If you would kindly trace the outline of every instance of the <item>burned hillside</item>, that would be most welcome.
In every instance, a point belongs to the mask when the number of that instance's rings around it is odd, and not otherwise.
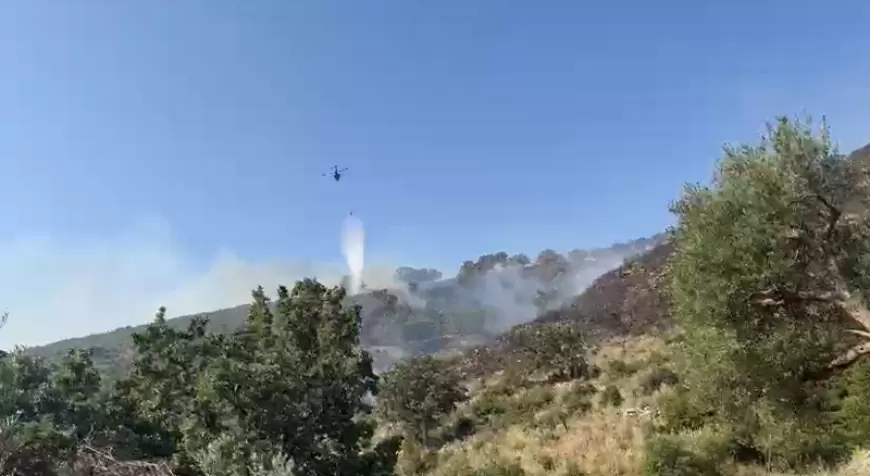
[[[533,261],[524,255],[510,255],[504,252],[482,255],[477,260],[464,262],[455,278],[435,281],[441,275],[437,270],[401,268],[396,273],[407,285],[396,289],[374,291],[354,298],[363,308],[364,336],[377,346],[397,346],[413,353],[429,353],[466,348],[477,343],[494,339],[513,326],[533,321],[537,317],[572,306],[576,298],[599,276],[663,242],[664,234],[593,250],[575,250],[563,255],[553,250],[543,250]]]
[[[649,251],[615,269],[605,273],[598,278],[568,306],[547,312],[535,319],[534,323],[543,324],[558,322],[572,322],[583,328],[589,336],[602,336],[638,334],[656,328],[663,328],[668,324],[669,318],[666,297],[662,294],[663,277],[667,261],[673,252],[673,245],[669,242],[662,242]]]
[[[485,345],[477,346],[453,358],[455,364],[461,373],[467,376],[480,376],[501,370],[525,358],[527,353],[534,350],[525,348],[523,342],[528,341],[523,336],[544,332],[547,328],[570,326],[583,335],[589,345],[612,337],[622,337],[665,330],[671,323],[663,279],[668,260],[674,251],[673,244],[663,235],[657,235],[650,250],[627,260],[624,264],[601,275],[583,292],[561,308],[544,312],[533,321],[515,326]]]

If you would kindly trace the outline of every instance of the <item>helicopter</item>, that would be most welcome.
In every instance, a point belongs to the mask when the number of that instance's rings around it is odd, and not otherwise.
[[[333,172],[321,174],[324,176],[330,176],[337,182],[339,182],[342,176],[342,174],[348,170],[347,168],[341,169],[339,169],[337,165],[332,166],[332,171]]]

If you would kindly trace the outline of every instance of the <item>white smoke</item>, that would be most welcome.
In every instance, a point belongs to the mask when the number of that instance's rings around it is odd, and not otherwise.
[[[343,223],[341,239],[341,251],[344,256],[351,275],[351,280],[349,294],[355,294],[359,292],[362,282],[362,275],[364,267],[365,253],[365,232],[363,223],[359,218],[353,215],[349,215]]]
[[[35,346],[67,338],[111,331],[120,327],[141,325],[150,322],[159,306],[166,306],[168,318],[212,311],[250,303],[252,290],[262,284],[267,295],[275,300],[278,285],[293,286],[296,281],[306,278],[315,278],[326,286],[339,285],[347,274],[344,261],[314,261],[302,258],[273,256],[267,259],[252,259],[229,248],[210,250],[201,257],[197,257],[177,240],[172,228],[159,217],[143,217],[122,228],[94,237],[72,240],[50,235],[22,232],[13,239],[0,238],[0,312],[9,311],[9,322],[0,331],[0,349],[9,349],[17,345]],[[399,263],[370,253],[361,280],[373,289],[394,288],[400,285],[393,275]]]

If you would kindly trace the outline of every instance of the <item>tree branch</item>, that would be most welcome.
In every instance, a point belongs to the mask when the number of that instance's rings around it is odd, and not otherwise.
[[[827,303],[838,309],[861,329],[847,329],[846,332],[870,339],[870,309],[867,308],[859,297],[853,295],[846,289],[840,274],[838,273],[835,286],[836,291],[812,292],[797,292],[785,290],[771,289],[757,293],[753,296],[758,304],[767,307],[776,307],[803,302],[808,303]],[[864,355],[870,354],[870,340],[867,340],[850,348],[829,363],[828,368],[832,369],[847,367]]]
[[[820,193],[816,192],[816,197],[823,206],[828,209],[830,215],[828,221],[828,226],[825,235],[825,242],[829,241],[831,238],[838,222],[842,215],[842,211],[825,198]]]
[[[870,339],[870,332],[868,332],[857,330],[849,329],[851,330],[847,330],[847,332],[864,337]]]
[[[752,294],[752,299],[758,304],[765,307],[776,307],[788,304],[805,303],[824,303],[835,304],[844,297],[837,291],[819,291],[815,292],[805,291],[794,291],[772,288]]]
[[[842,283],[837,283],[835,291],[819,291],[815,292],[805,291],[793,291],[778,289],[771,289],[755,293],[753,297],[756,303],[765,307],[780,307],[788,304],[811,303],[827,303],[839,309],[860,328],[857,332],[862,332],[870,338],[870,310],[864,304],[860,298],[853,295],[845,289]]]
[[[844,312],[857,324],[861,327],[860,331],[870,332],[870,311],[863,303],[860,298],[854,296],[850,296],[842,305]]]
[[[835,249],[831,242],[839,222],[843,216],[843,211],[826,198],[817,189],[812,193],[827,211],[827,224],[821,248],[826,256],[824,263],[832,290],[811,292],[803,291],[793,291],[774,288],[755,293],[751,299],[762,307],[781,307],[790,305],[815,303],[828,304],[837,309],[858,328],[845,331],[865,338],[863,342],[852,347],[829,363],[828,369],[842,368],[849,365],[865,354],[870,354],[870,311],[861,298],[852,293],[837,261]],[[786,238],[793,239],[800,237],[800,233],[791,229]]]
[[[832,361],[829,365],[830,368],[840,368],[848,366],[864,355],[870,353],[870,341],[867,341],[852,347]]]
[[[855,296],[848,295],[847,299],[838,303],[842,307],[844,313],[852,319],[852,321],[862,328],[861,330],[851,329],[846,331],[864,337],[865,339],[870,338],[870,311],[864,304],[861,299]],[[870,339],[852,347],[832,361],[828,366],[832,368],[843,368],[851,364],[864,355],[870,353]]]

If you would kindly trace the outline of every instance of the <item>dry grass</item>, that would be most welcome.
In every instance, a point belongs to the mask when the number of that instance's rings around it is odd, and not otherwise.
[[[592,476],[640,475],[645,440],[650,430],[650,421],[644,415],[624,415],[625,408],[638,408],[652,399],[635,396],[636,377],[629,376],[619,381],[605,374],[591,383],[597,387],[615,383],[622,387],[625,400],[620,408],[602,407],[594,396],[589,400],[595,404],[591,411],[575,414],[566,421],[567,425],[514,425],[501,430],[486,431],[461,444],[449,445],[439,451],[437,465],[431,476],[466,475],[470,469],[482,469],[494,464],[516,463],[530,476],[581,474]],[[663,340],[651,337],[641,337],[633,339],[622,339],[604,344],[596,352],[598,361],[620,360],[630,363],[644,362],[664,350]],[[546,416],[566,407],[568,399],[575,398],[576,385],[561,384],[551,388],[557,397],[548,407],[538,412],[536,420],[544,420]],[[497,379],[487,379],[485,387],[499,385]],[[525,392],[519,392],[516,398],[522,399]]]
[[[794,473],[773,473],[769,472],[763,468],[755,467],[740,467],[736,469],[735,476],[866,476],[870,475],[870,451],[860,451],[855,454],[849,463],[835,470],[825,469],[819,469],[802,475],[798,475]]]
[[[645,397],[638,390],[640,380],[652,363],[661,362],[667,351],[664,341],[657,337],[645,336],[611,341],[599,347],[596,352],[596,362],[606,371],[591,383],[600,389],[607,385],[617,385],[626,400],[617,408],[603,406],[595,395],[591,400],[594,404],[593,410],[572,415],[567,421],[567,426],[540,424],[547,414],[563,409],[576,390],[573,384],[557,385],[551,388],[558,398],[536,414],[537,425],[531,422],[499,429],[484,430],[464,442],[449,444],[430,457],[434,459],[434,469],[428,472],[428,476],[459,476],[469,474],[473,471],[498,466],[517,465],[529,476],[572,476],[582,474],[589,476],[641,476],[645,441],[651,430],[651,415],[626,415],[625,409],[654,405],[658,393]],[[857,453],[851,463],[837,470],[818,470],[805,476],[870,476],[870,452]],[[799,476],[787,473],[771,473],[763,468],[747,466],[733,467],[735,476]],[[607,374],[608,362],[619,361],[641,368],[637,373],[619,376]],[[478,383],[477,387],[499,385],[499,378],[491,378]],[[516,398],[520,399],[529,391],[519,391]]]
[[[649,429],[643,421],[636,417],[620,415],[613,409],[598,409],[571,424],[568,431],[560,440],[551,446],[543,449],[545,453],[560,461],[575,461],[580,469],[591,475],[617,475],[638,474],[642,460],[642,448]]]
[[[590,475],[610,476],[639,474],[643,444],[646,432],[643,426],[627,417],[620,416],[613,410],[595,410],[582,418],[572,421],[567,429],[560,427],[553,429],[532,429],[515,426],[504,431],[477,437],[463,445],[445,448],[439,456],[439,463],[433,475],[443,476],[460,474],[470,468],[481,469],[495,461],[516,462],[531,476],[567,473],[572,465]]]
[[[643,446],[646,433],[642,424],[611,412],[596,411],[587,415],[570,426],[568,430],[552,433],[513,427],[503,432],[483,438],[477,438],[460,447],[446,448],[438,457],[438,465],[430,476],[457,476],[470,473],[471,469],[482,469],[494,463],[518,463],[528,476],[583,474],[590,476],[642,476]],[[856,454],[850,463],[836,470],[819,470],[808,473],[771,473],[760,467],[743,466],[735,468],[735,476],[870,476],[870,451]]]
[[[120,461],[114,458],[109,449],[98,449],[85,444],[79,451],[71,472],[71,476],[173,476],[174,474],[166,462],[133,461]]]
[[[457,474],[450,471],[450,460],[458,457],[461,466],[481,468],[494,459],[502,461],[517,461],[528,475],[533,476],[567,473],[570,469],[582,471],[590,476],[601,475],[631,475],[640,474],[643,454],[643,447],[649,428],[640,417],[621,415],[617,409],[607,409],[599,408],[571,421],[566,428],[559,426],[552,429],[532,429],[515,426],[504,431],[486,436],[477,442],[444,452],[448,459],[445,473],[436,472],[435,474]]]
[[[658,337],[644,335],[638,337],[614,339],[601,345],[596,353],[596,361],[599,365],[603,363],[611,362],[617,360],[627,363],[637,363],[649,360],[654,354],[666,354],[666,349],[665,342]]]

